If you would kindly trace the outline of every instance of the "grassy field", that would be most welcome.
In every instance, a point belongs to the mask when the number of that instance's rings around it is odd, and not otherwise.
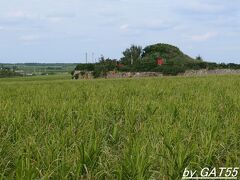
[[[31,74],[38,75],[49,74],[51,75],[56,74],[60,74],[69,73],[74,70],[77,64],[75,63],[29,63],[11,64],[4,64],[0,63],[0,68],[5,68],[14,69],[14,71],[19,73],[23,75]]]
[[[181,77],[147,78],[141,79],[126,79],[75,81],[60,77],[47,78],[0,79],[0,179],[119,179],[181,179],[184,168],[200,169],[204,167],[240,167],[240,75],[235,76]]]

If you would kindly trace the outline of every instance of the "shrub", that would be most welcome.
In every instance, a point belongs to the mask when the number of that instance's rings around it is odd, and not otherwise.
[[[180,73],[184,73],[185,72],[185,68],[184,67],[176,66],[166,66],[164,67],[163,67],[162,71],[163,75],[178,75]]]
[[[89,71],[93,71],[94,69],[95,64],[78,64],[75,69],[76,70],[82,70]]]

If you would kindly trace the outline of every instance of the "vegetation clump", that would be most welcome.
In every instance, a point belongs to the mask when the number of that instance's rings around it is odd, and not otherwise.
[[[0,68],[0,78],[12,77],[23,76],[19,73],[15,72],[16,71],[9,69],[11,68]]]
[[[120,60],[112,59],[101,57],[98,63],[90,64],[79,64],[74,70],[89,71],[93,71],[94,77],[105,77],[109,71],[128,72],[160,72],[164,75],[177,75],[183,73],[187,70],[212,69],[225,69],[223,68],[232,69],[240,69],[240,65],[231,63],[227,64],[222,63],[220,64],[207,62],[203,60],[203,59],[199,54],[195,59],[185,54],[178,48],[172,45],[159,43],[159,44],[152,45],[142,48],[141,46],[133,45],[129,48],[128,48],[123,52],[123,56]],[[160,65],[155,62],[159,58],[163,59],[164,63]]]

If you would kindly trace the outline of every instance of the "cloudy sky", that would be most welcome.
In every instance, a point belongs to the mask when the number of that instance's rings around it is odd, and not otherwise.
[[[91,60],[93,51],[95,59],[102,54],[106,57],[115,58],[120,58],[123,50],[133,44],[144,46],[151,44],[160,42],[173,44],[177,46],[186,53],[193,57],[200,55],[206,60],[218,62],[231,62],[240,63],[240,0],[0,0],[0,62],[84,62],[85,54],[87,51]]]

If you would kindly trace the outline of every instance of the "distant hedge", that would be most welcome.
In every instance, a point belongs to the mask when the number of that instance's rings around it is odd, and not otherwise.
[[[21,76],[22,76],[22,75],[13,71],[9,70],[0,70],[0,78],[12,77]]]

